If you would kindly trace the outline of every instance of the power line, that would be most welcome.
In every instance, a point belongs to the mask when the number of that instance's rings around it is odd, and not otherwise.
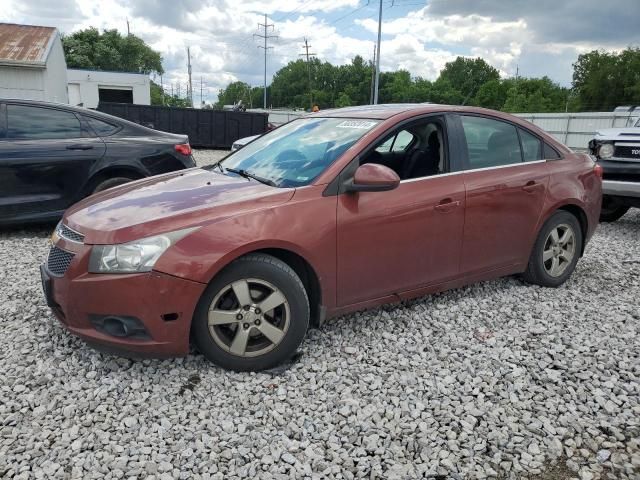
[[[264,39],[264,46],[257,46],[264,49],[264,89],[263,108],[266,109],[267,107],[267,50],[274,47],[268,47],[267,43],[269,38],[277,38],[277,35],[268,35],[268,28],[274,29],[274,24],[269,24],[267,20],[267,15],[265,12],[264,17],[264,24],[260,23],[258,24],[259,28],[262,27],[264,28],[264,34],[254,34],[254,37],[259,37]]]
[[[301,5],[297,8],[294,10],[290,12],[288,12],[278,18],[274,18],[274,21],[281,21],[299,11],[305,7],[317,0],[308,0],[308,1]]]

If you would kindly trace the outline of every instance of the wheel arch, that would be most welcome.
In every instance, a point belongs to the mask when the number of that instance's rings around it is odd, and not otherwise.
[[[102,182],[110,178],[123,177],[131,178],[133,180],[137,180],[146,177],[146,174],[137,168],[129,166],[108,166],[93,174],[86,182],[82,190],[82,197],[86,196],[92,193],[96,186]]]
[[[545,224],[552,215],[558,211],[565,211],[572,214],[577,219],[580,226],[583,239],[581,249],[580,256],[583,256],[586,244],[586,241],[589,229],[589,222],[587,214],[583,207],[575,203],[567,203],[556,206],[556,209],[551,209],[549,213],[541,224],[540,229]]]
[[[207,283],[211,282],[216,276],[234,261],[251,254],[260,253],[270,255],[280,260],[292,268],[301,280],[309,298],[310,308],[310,322],[312,326],[319,326],[324,322],[326,314],[326,309],[323,303],[323,286],[317,270],[305,255],[285,245],[254,245],[248,248],[243,248],[225,256],[223,262],[219,263],[210,277]]]

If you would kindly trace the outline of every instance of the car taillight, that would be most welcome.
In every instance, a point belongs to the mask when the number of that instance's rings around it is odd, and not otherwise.
[[[601,180],[603,177],[603,168],[600,164],[596,164],[595,166],[594,164],[594,172]]]
[[[190,144],[188,143],[184,143],[186,144],[179,144],[175,145],[175,151],[181,154],[186,156],[190,156],[192,154],[192,150]]]

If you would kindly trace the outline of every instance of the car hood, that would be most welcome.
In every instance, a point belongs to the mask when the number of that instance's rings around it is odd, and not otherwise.
[[[105,244],[122,243],[162,233],[219,221],[229,217],[287,202],[296,190],[272,187],[253,180],[224,175],[216,171],[195,168],[148,178],[133,182],[98,193],[79,202],[66,211],[62,223],[84,235],[86,244]]]
[[[597,137],[604,137],[608,139],[623,140],[628,138],[633,139],[640,137],[640,127],[630,127],[626,128],[611,128],[599,130],[595,133]]]

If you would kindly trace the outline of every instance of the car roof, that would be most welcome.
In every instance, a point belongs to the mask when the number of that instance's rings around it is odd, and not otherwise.
[[[104,120],[105,122],[116,123],[121,126],[127,126],[141,131],[158,132],[158,131],[113,115],[107,114],[96,110],[83,107],[78,107],[67,104],[61,103],[22,99],[12,98],[0,98],[0,103],[28,105],[53,108],[56,109],[75,112],[79,114],[91,116],[95,118]],[[161,132],[165,134],[169,132]]]
[[[434,110],[434,106],[442,108],[442,105],[428,104],[415,104],[383,104],[348,107],[329,109],[313,113],[308,116],[323,117],[367,118],[372,119],[386,119],[398,114],[411,110],[420,109],[424,109],[430,111]]]
[[[408,113],[412,115],[416,115],[440,112],[473,113],[482,114],[486,114],[511,120],[518,119],[510,114],[478,107],[450,105],[430,103],[407,103],[405,104],[386,104],[370,105],[329,109],[307,115],[304,117],[322,117],[355,118],[363,118],[385,120],[399,114]]]
[[[17,103],[27,105],[39,106],[63,109],[77,112],[83,114],[95,114],[98,116],[104,116],[104,114],[95,110],[82,107],[73,106],[65,103],[52,102],[33,100],[14,98],[0,98],[0,103]]]

